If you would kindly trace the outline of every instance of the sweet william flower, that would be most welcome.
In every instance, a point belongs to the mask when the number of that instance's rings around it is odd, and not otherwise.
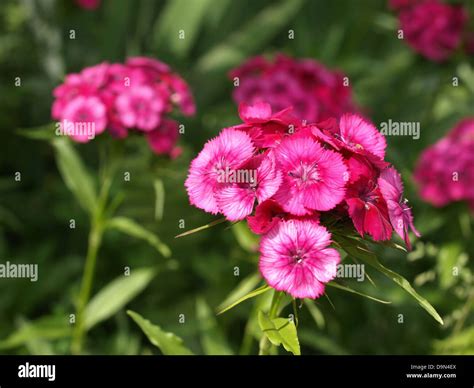
[[[258,102],[252,105],[244,103],[239,104],[239,115],[244,124],[233,127],[249,134],[256,146],[262,148],[271,148],[276,146],[289,132],[295,128],[295,118],[291,115],[292,109],[288,108],[273,114],[271,105],[265,102]]]
[[[414,226],[412,213],[403,196],[403,185],[400,174],[397,172],[395,168],[391,167],[382,171],[378,180],[378,185],[383,196],[387,204],[390,221],[395,231],[405,242],[409,250],[411,250],[411,245],[408,234],[409,228],[417,237],[421,236]]]
[[[390,223],[387,205],[376,183],[376,182],[362,178],[348,188],[347,195],[345,200],[348,207],[348,213],[353,222],[355,229],[363,238],[365,233],[369,234],[376,241],[390,240],[392,233],[392,228]]]
[[[192,161],[187,179],[185,184],[191,204],[213,214],[217,214],[220,210],[216,197],[217,190],[223,187],[226,183],[220,182],[221,172],[236,170],[247,162],[253,155],[255,150],[252,142],[249,136],[242,131],[236,130],[232,128],[226,128],[216,138],[209,140],[196,158]]]
[[[275,155],[283,176],[283,180],[279,190],[275,195],[275,200],[282,206],[284,210],[294,215],[305,215],[311,213],[311,210],[325,211],[330,210],[343,200],[345,195],[345,186],[347,178],[347,169],[340,154],[323,148],[319,143],[308,137],[290,137],[284,139],[275,150]]]
[[[330,234],[323,225],[330,221],[332,226],[352,220],[355,230],[364,238],[367,234],[377,241],[390,239],[393,230],[392,225],[401,217],[404,224],[397,224],[397,232],[406,240],[408,228],[413,227],[412,216],[402,199],[400,186],[390,180],[388,163],[383,160],[386,146],[384,136],[369,122],[356,114],[347,114],[314,124],[308,124],[294,117],[290,107],[275,113],[270,104],[260,101],[253,104],[241,103],[238,111],[243,123],[224,129],[218,137],[209,141],[191,165],[185,184],[191,204],[214,214],[221,213],[230,221],[246,220],[251,231],[261,236],[259,268],[268,284],[277,290],[286,292],[295,298],[318,298],[324,291],[325,284],[335,277],[339,254],[330,245]],[[233,176],[248,176],[245,180],[220,179],[224,170]],[[461,129],[459,138],[469,138],[469,131]],[[282,66],[292,66],[280,58]],[[252,175],[238,174],[252,171]],[[395,188],[390,192],[392,183]]]
[[[237,221],[243,219],[252,213],[256,200],[260,203],[272,197],[277,191],[281,183],[281,172],[276,169],[276,163],[272,151],[265,154],[261,154],[251,159],[245,164],[233,171],[234,175],[245,177],[244,182],[230,183],[225,182],[216,192],[216,197],[219,209],[226,217],[229,221]]]
[[[279,204],[273,199],[270,199],[260,203],[255,210],[255,215],[247,217],[247,221],[248,225],[252,232],[256,234],[265,234],[277,224],[279,220],[283,218],[286,214]]]
[[[336,277],[337,267],[340,261],[340,256],[337,250],[328,247],[331,241],[331,235],[324,227],[313,221],[303,220],[285,220],[280,222],[261,238],[260,251],[261,255],[259,265],[260,272],[270,286],[277,290],[286,292],[296,298],[316,298],[324,294],[325,284]]]
[[[384,137],[373,124],[356,114],[343,114],[339,121],[339,125],[337,126],[332,125],[329,127],[336,139],[333,141],[341,148],[343,148],[355,153],[360,153],[364,154],[369,153],[383,159],[385,155],[386,141]]]

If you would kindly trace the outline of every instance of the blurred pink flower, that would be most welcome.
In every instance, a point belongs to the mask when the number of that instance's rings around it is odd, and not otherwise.
[[[336,249],[328,248],[331,241],[331,235],[324,227],[313,221],[289,220],[280,222],[261,238],[260,249],[261,255],[259,264],[260,272],[270,286],[279,291],[287,292],[295,298],[316,298],[324,294],[325,284],[335,278],[337,273],[337,266],[340,261],[340,256]]]
[[[82,8],[88,10],[93,10],[97,9],[100,5],[101,4],[101,0],[75,0],[76,4]]]
[[[179,126],[177,122],[173,120],[169,119],[163,119],[162,123],[158,128],[151,131],[147,132],[146,136],[151,149],[157,154],[167,154],[171,156],[177,155],[176,144],[179,134]]]
[[[166,154],[173,158],[180,154],[180,148],[175,146],[178,137],[175,129],[176,125],[167,120],[167,116],[173,109],[177,105],[185,115],[194,114],[195,110],[194,100],[188,86],[182,78],[172,71],[167,64],[152,58],[142,57],[134,57],[127,59],[125,64],[116,63],[110,64],[105,62],[94,66],[84,68],[80,73],[66,75],[64,83],[55,88],[53,92],[55,99],[52,106],[52,117],[57,120],[64,120],[66,114],[71,117],[71,111],[77,110],[77,102],[70,106],[77,97],[88,98],[95,98],[101,108],[105,106],[105,125],[101,120],[98,133],[103,132],[103,125],[114,138],[122,139],[131,134],[136,134],[142,132],[153,132],[148,138],[151,149],[159,154]],[[87,140],[83,137],[71,136],[74,140],[83,142]],[[163,139],[158,138],[159,134],[163,134]]]
[[[69,132],[71,137],[78,142],[87,142],[105,130],[107,121],[105,105],[96,97],[77,96],[68,103],[63,112],[61,124],[64,131]]]
[[[403,8],[400,12],[399,17],[400,26],[408,43],[413,49],[432,61],[441,62],[449,58],[460,45],[464,28],[468,18],[467,12],[462,6],[445,4],[437,0],[424,0],[417,3],[410,7]]]
[[[449,134],[427,149],[422,153],[415,169],[414,177],[420,188],[420,194],[422,198],[436,206],[443,206],[455,201],[465,200],[472,204],[474,197],[474,118],[467,118],[458,123]]]
[[[345,82],[343,73],[330,70],[314,60],[308,59],[297,60],[279,53],[272,62],[260,56],[249,59],[238,67],[232,70],[229,74],[232,79],[239,79],[232,96],[237,103],[244,102],[251,105],[260,102],[268,102],[275,112],[292,106],[293,113],[297,118],[311,122],[321,121],[331,117],[339,117],[343,113],[355,110],[350,86]]]
[[[133,127],[145,131],[150,131],[154,129],[160,124],[161,116],[165,106],[164,101],[154,88],[144,85],[140,85],[127,88],[116,98],[115,103],[119,118],[124,126],[129,127]]]

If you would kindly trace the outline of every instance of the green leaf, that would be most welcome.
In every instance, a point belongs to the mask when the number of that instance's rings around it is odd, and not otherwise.
[[[391,302],[389,301],[382,300],[371,296],[355,290],[349,287],[340,284],[335,282],[329,282],[331,283],[327,283],[327,286],[333,287],[344,291],[359,295],[379,303],[386,304],[391,304]]]
[[[129,310],[127,313],[137,324],[141,328],[152,344],[159,348],[164,355],[192,355],[193,353],[183,345],[183,340],[179,337],[172,333],[163,331],[159,326],[153,324],[148,320],[145,319],[137,313]]]
[[[387,268],[380,263],[376,255],[367,248],[366,244],[359,240],[347,238],[341,235],[333,234],[334,240],[338,242],[345,251],[350,255],[361,260],[376,269],[394,282],[402,288],[416,300],[420,306],[428,312],[435,320],[441,324],[444,324],[442,319],[434,308],[428,301],[417,293],[406,279],[397,273]]]
[[[11,334],[5,339],[0,342],[0,349],[2,350],[9,349],[24,345],[35,340],[58,339],[67,337],[71,335],[71,326],[68,321],[64,316],[59,317],[57,316],[47,316],[34,321],[23,324],[20,328]]]
[[[139,269],[132,269],[129,276],[122,275],[111,282],[98,292],[91,300],[87,306],[85,312],[85,326],[87,331],[100,322],[105,320],[112,316],[116,313],[146,288],[156,274],[156,270],[152,268],[141,268]]]
[[[198,70],[203,73],[227,69],[237,64],[243,60],[249,55],[263,48],[283,27],[289,23],[302,6],[303,0],[294,0],[290,1],[284,0],[276,4],[270,5],[259,13],[222,43],[214,47],[202,57],[200,59],[197,64]]]
[[[171,252],[168,246],[163,243],[158,237],[157,235],[146,229],[131,219],[124,217],[114,217],[107,222],[106,227],[118,230],[133,237],[144,240],[146,241],[165,257],[167,258],[171,256]]]
[[[222,218],[211,222],[207,224],[191,230],[187,231],[176,236],[175,237],[175,238],[179,238],[196,233],[197,232],[207,229],[224,222],[226,221],[226,218]]]
[[[247,223],[239,222],[234,224],[231,228],[237,241],[242,248],[249,252],[256,252],[258,248],[259,243],[258,238],[255,234],[251,233],[249,229],[246,224]]]
[[[223,308],[218,310],[217,315],[219,315],[229,310],[246,300],[250,299],[266,292],[272,289],[269,285],[264,285],[252,291],[235,301]]]
[[[155,200],[155,220],[162,220],[163,216],[163,212],[165,200],[165,192],[163,183],[160,179],[156,179],[154,182]]]
[[[15,131],[18,135],[34,140],[51,140],[56,138],[55,129],[55,123],[49,123],[49,124],[42,126],[31,128],[21,128]]]
[[[169,48],[174,55],[183,56],[192,48],[194,42],[197,38],[201,27],[210,9],[215,5],[213,0],[199,0],[195,1],[183,0],[168,1],[155,25],[154,39],[155,41],[155,50],[160,52],[164,48]],[[183,40],[179,34],[182,29],[185,35]]]
[[[458,265],[460,256],[463,252],[462,247],[459,242],[452,242],[443,245],[440,249],[438,254],[437,263],[436,269],[440,280],[440,285],[443,289],[447,289],[451,287],[457,280],[456,276],[454,276],[453,271],[456,266],[459,272],[462,266]]]
[[[56,161],[61,175],[64,181],[67,186],[75,196],[78,201],[83,208],[90,213],[92,213],[97,203],[97,195],[93,180],[87,171],[80,157],[71,143],[69,139],[59,138],[52,141],[52,143],[56,151]]]
[[[273,345],[278,346],[283,345],[284,348],[295,355],[301,355],[299,340],[298,341],[296,326],[292,320],[285,318],[270,318],[266,313],[259,311],[258,317],[259,325],[264,334],[265,334]]]
[[[261,282],[261,277],[257,272],[246,277],[238,283],[238,284],[229,294],[225,299],[217,308],[218,311],[223,309],[227,306],[238,300],[255,289],[255,287]]]
[[[216,320],[212,311],[203,298],[197,298],[196,303],[196,309],[200,332],[201,332],[201,344],[206,355],[232,355],[233,353],[225,337],[217,324]]]

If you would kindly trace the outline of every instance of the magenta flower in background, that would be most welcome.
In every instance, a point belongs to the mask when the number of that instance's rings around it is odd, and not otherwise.
[[[84,122],[94,126],[94,136],[101,133],[105,130],[107,122],[106,108],[99,98],[92,96],[87,96],[79,95],[71,100],[64,108],[62,114],[62,119],[66,122],[76,123],[79,122]],[[92,139],[89,137],[87,132],[79,133],[75,133],[72,131],[71,137],[78,142],[87,142]]]
[[[468,17],[467,11],[461,6],[443,3],[437,0],[424,0],[414,1],[392,0],[390,3],[391,8],[400,11],[398,16],[400,27],[403,31],[404,37],[409,45],[416,51],[428,59],[437,62],[446,61],[461,44],[463,36],[464,29],[467,23]]]
[[[423,151],[416,167],[414,177],[419,186],[421,197],[435,206],[440,207],[456,201],[467,201],[474,211],[474,118],[467,118],[458,123],[446,136],[430,147]]]
[[[230,72],[230,78],[238,78],[238,84],[233,91],[233,98],[238,103],[254,104],[262,101],[270,104],[274,111],[279,111],[289,107],[293,107],[293,115],[302,120],[306,120],[310,122],[322,121],[330,117],[339,117],[346,112],[351,112],[355,110],[355,105],[352,100],[352,90],[344,80],[344,74],[330,70],[321,64],[311,59],[297,60],[279,53],[272,62],[260,56],[252,58]]]
[[[86,142],[106,131],[115,138],[122,139],[131,134],[137,134],[145,132],[151,148],[156,154],[166,154],[172,157],[179,155],[180,149],[176,145],[179,136],[178,123],[168,118],[168,114],[176,107],[185,115],[195,114],[194,100],[189,88],[183,79],[171,71],[168,65],[155,59],[143,57],[128,58],[125,64],[113,63],[115,64],[103,63],[83,69],[80,73],[66,75],[64,83],[55,88],[53,92],[55,99],[52,106],[52,117],[69,129],[64,132],[77,142]],[[80,132],[83,127],[93,128],[93,134]]]
[[[268,233],[263,236],[260,245],[260,251],[261,255],[259,265],[262,275],[270,286],[279,291],[284,291],[296,298],[316,298],[324,294],[325,284],[336,277],[337,267],[340,261],[340,256],[337,250],[329,247],[331,236],[327,229],[316,222],[307,220],[289,220],[282,221]]]
[[[320,220],[328,219],[352,222],[354,234],[358,233],[363,237],[368,234],[377,241],[390,239],[394,228],[410,248],[408,237],[409,227],[417,235],[410,210],[402,199],[403,188],[384,159],[386,143],[384,137],[370,122],[356,114],[345,114],[339,119],[329,119],[321,123],[304,123],[292,115],[291,107],[275,113],[269,104],[261,101],[251,105],[240,103],[239,114],[243,123],[225,129],[215,138],[207,142],[201,152],[191,163],[185,184],[191,204],[213,214],[222,213],[228,221],[238,221],[246,218],[251,231],[261,236],[260,251],[260,271],[271,287],[287,292],[296,298],[316,298],[324,292],[324,284],[334,278],[336,266],[340,260],[338,252],[329,247],[331,236]],[[261,60],[255,60],[245,71],[255,66],[262,66]]]
[[[101,4],[101,0],[75,0],[76,4],[80,7],[87,10],[93,10],[97,9],[100,5]]]

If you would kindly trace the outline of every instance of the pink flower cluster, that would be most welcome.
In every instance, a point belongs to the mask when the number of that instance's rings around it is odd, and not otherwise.
[[[335,277],[340,257],[337,251],[329,246],[332,236],[323,224],[322,217],[338,221],[351,220],[356,231],[362,236],[368,234],[375,240],[390,240],[393,229],[403,238],[409,248],[408,229],[419,235],[414,227],[411,211],[403,197],[403,186],[399,173],[384,160],[386,144],[384,136],[369,122],[355,114],[343,114],[340,119],[329,119],[316,124],[307,124],[292,116],[291,107],[273,114],[270,104],[259,102],[252,105],[240,104],[239,113],[243,123],[223,130],[216,138],[209,140],[191,164],[188,177],[185,183],[191,204],[212,214],[222,213],[230,222],[246,219],[251,230],[262,237],[260,245],[260,271],[270,286],[289,293],[296,298],[316,298],[324,292],[324,284]]]
[[[343,113],[355,111],[355,106],[352,100],[352,91],[344,75],[337,71],[332,71],[321,64],[311,59],[297,60],[279,53],[272,62],[260,56],[252,58],[230,72],[230,76],[234,81],[235,88],[233,94],[234,99],[238,104],[243,102],[250,104],[261,101],[269,103],[274,111],[278,111],[293,106],[293,114],[300,119],[310,122],[321,121],[331,117],[339,118]]]
[[[423,199],[439,207],[443,206],[455,201],[467,201],[474,212],[474,118],[467,118],[458,123],[446,136],[430,147],[423,152],[418,162],[415,172],[415,179],[420,187],[420,194]]]
[[[152,150],[158,154],[168,154],[175,157],[179,152],[179,148],[175,146],[178,138],[178,123],[167,117],[176,104],[184,115],[191,115],[195,113],[195,104],[189,88],[185,81],[164,63],[154,59],[143,57],[128,58],[125,64],[115,63],[103,63],[83,69],[80,73],[73,73],[66,76],[64,83],[54,89],[55,100],[52,106],[52,117],[64,125],[64,131],[79,143],[91,140],[90,133],[80,130],[87,125],[92,125],[93,137],[106,131],[116,138],[125,138],[131,130],[136,133],[144,133]]]
[[[442,3],[438,0],[390,0],[389,4],[391,8],[399,12],[398,16],[400,27],[404,34],[404,37],[413,49],[425,57],[436,62],[441,62],[449,58],[454,52],[461,45],[468,19],[468,14],[466,9],[461,6]],[[469,43],[466,39],[466,50],[469,54]]]

